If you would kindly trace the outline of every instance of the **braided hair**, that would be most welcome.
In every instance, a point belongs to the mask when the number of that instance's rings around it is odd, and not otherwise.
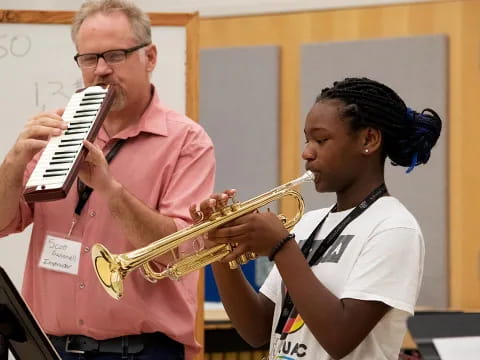
[[[409,167],[407,172],[411,171],[417,165],[427,163],[430,157],[431,150],[435,144],[441,132],[442,122],[439,116],[434,110],[427,108],[419,113],[407,107],[401,98],[391,89],[385,85],[367,78],[347,78],[342,81],[334,82],[332,87],[323,89],[320,95],[316,98],[316,102],[328,99],[338,99],[345,103],[340,116],[351,119],[351,128],[355,131],[363,128],[370,127],[380,130],[382,134],[384,157],[388,156],[394,165]]]

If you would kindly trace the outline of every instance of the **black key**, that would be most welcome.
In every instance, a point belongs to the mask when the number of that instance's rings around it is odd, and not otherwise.
[[[88,117],[95,116],[97,112],[96,112],[92,114],[83,114],[75,115],[73,116],[74,120],[76,118]]]
[[[75,125],[92,124],[93,122],[94,121],[79,120],[73,120],[69,122],[69,125]]]
[[[85,93],[84,96],[86,97],[90,97],[101,96],[102,98],[105,97],[105,92],[92,92],[90,93]]]
[[[59,174],[44,174],[43,176],[44,178],[49,177],[57,177],[64,176],[68,173],[63,173]]]
[[[63,164],[68,164],[74,162],[71,160],[67,160],[69,161],[64,160],[66,161],[52,161],[48,164],[52,165]]]
[[[66,135],[80,134],[84,134],[89,132],[87,131],[67,131],[63,134]]]
[[[53,154],[55,155],[66,154],[75,154],[78,152],[76,151],[57,151]]]
[[[76,142],[80,141],[81,143],[82,139],[74,138],[76,139],[61,139],[60,141],[61,143],[72,142]]]
[[[61,144],[57,147],[68,147],[77,146],[82,144],[82,142],[78,142],[80,143],[73,143],[65,144]]]
[[[74,156],[69,156],[71,157],[63,156],[55,156],[50,159],[52,160],[62,160],[73,159],[76,157]]]
[[[56,169],[47,169],[44,171],[49,172],[56,172],[67,171],[70,169],[66,168],[60,168]]]

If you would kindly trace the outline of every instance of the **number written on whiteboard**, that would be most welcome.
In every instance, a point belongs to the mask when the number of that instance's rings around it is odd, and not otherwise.
[[[18,57],[22,57],[26,56],[29,52],[31,48],[31,40],[29,36],[22,34],[0,34],[0,60],[9,56]]]
[[[79,78],[70,85],[66,85],[63,81],[36,81],[33,83],[34,87],[34,105],[42,111],[49,110],[63,106],[67,103],[66,100],[70,99],[71,95],[77,90],[81,88],[82,82]]]

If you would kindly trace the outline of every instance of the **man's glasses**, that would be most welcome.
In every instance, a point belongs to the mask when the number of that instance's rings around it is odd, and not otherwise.
[[[111,65],[121,63],[125,61],[127,55],[137,50],[150,45],[150,43],[143,43],[145,44],[138,45],[131,48],[125,49],[119,49],[109,50],[102,53],[75,54],[74,59],[80,68],[92,68],[97,66],[98,60],[99,58],[103,58],[107,64]]]

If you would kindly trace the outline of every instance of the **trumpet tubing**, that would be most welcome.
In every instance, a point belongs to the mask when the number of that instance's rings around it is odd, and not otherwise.
[[[266,205],[281,198],[290,196],[297,200],[298,211],[293,218],[284,221],[284,226],[290,230],[300,219],[304,211],[304,202],[302,196],[293,188],[304,182],[313,180],[313,174],[308,170],[303,176],[277,187],[272,190],[241,203],[235,202],[212,214],[209,218],[160,239],[142,248],[121,254],[112,254],[101,244],[94,245],[92,252],[92,258],[95,270],[100,281],[106,291],[117,300],[123,296],[123,279],[133,270],[142,266],[146,276],[153,281],[165,278],[177,279],[189,273],[221,259],[232,251],[230,244],[221,244],[208,249],[204,249],[185,257],[170,265],[163,271],[159,273],[154,271],[149,264],[150,261],[175,249],[183,242],[196,238],[220,226]],[[254,257],[253,253],[242,255],[237,261],[229,264],[231,268],[238,267],[238,263],[244,263]]]

